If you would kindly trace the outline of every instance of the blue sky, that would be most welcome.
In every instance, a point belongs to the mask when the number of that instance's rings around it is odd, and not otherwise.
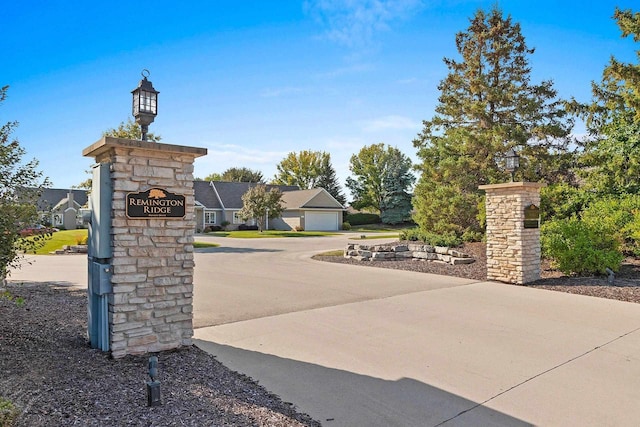
[[[468,28],[469,19],[478,8],[490,8],[496,1],[362,0],[239,0],[127,2],[118,0],[87,2],[63,0],[24,0],[5,3],[0,26],[0,86],[10,85],[9,97],[0,107],[0,123],[15,120],[20,123],[15,135],[26,150],[28,159],[35,157],[55,188],[67,188],[86,179],[92,159],[83,158],[81,151],[101,137],[102,132],[127,120],[131,113],[131,92],[137,85],[145,68],[159,94],[159,114],[149,130],[162,136],[162,142],[208,148],[209,155],[196,161],[195,176],[201,177],[236,166],[260,170],[268,180],[274,176],[276,164],[292,151],[313,150],[329,152],[342,185],[349,174],[349,158],[364,146],[381,142],[394,146],[415,159],[412,141],[422,128],[421,121],[432,118],[439,94],[436,87],[448,72],[441,59],[456,56],[455,34]],[[627,62],[637,62],[637,44],[622,38],[612,16],[615,7],[640,9],[636,0],[527,1],[505,0],[496,3],[520,25],[529,46],[537,49],[531,60],[533,82],[552,79],[561,97],[590,100],[590,81],[599,79],[611,55]]]

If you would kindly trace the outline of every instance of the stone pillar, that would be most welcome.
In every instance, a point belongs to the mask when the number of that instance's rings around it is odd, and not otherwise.
[[[512,182],[492,185],[483,185],[478,188],[486,191],[486,199],[487,279],[517,284],[525,284],[539,279],[541,266],[540,230],[537,226],[538,222],[534,220],[527,221],[529,226],[525,227],[525,209],[540,208],[540,190],[545,184],[526,182]]]
[[[206,155],[207,149],[108,137],[104,137],[83,151],[83,156],[94,157],[97,163],[110,163],[110,177],[113,185],[110,240],[113,253],[110,263],[112,292],[108,297],[109,347],[114,357],[167,350],[190,344],[193,333],[192,317],[194,260],[193,253],[193,238],[195,227],[193,177],[194,158]],[[173,208],[148,209],[143,213],[127,209],[126,200],[133,195],[140,205],[153,202],[157,207],[167,203],[159,200],[171,194],[183,200],[184,217],[172,217],[166,214]]]

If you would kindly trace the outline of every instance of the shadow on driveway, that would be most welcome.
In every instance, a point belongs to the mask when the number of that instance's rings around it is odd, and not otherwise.
[[[397,380],[387,380],[247,350],[196,339],[195,344],[200,348],[212,354],[225,365],[251,377],[286,401],[293,401],[299,411],[305,412],[315,419],[328,426],[364,426],[375,427],[402,426],[406,427],[449,426],[496,426],[527,427],[531,424],[441,389],[410,378],[401,378]]]

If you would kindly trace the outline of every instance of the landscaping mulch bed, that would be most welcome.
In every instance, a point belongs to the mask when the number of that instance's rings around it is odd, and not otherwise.
[[[21,413],[13,425],[29,427],[50,426],[317,426],[321,425],[306,415],[298,413],[292,405],[271,394],[248,377],[226,368],[212,356],[194,346],[159,354],[159,374],[163,406],[147,407],[146,390],[148,357],[127,357],[115,360],[104,353],[90,348],[86,338],[87,301],[85,291],[74,290],[51,284],[29,284],[19,285],[10,283],[7,288],[14,296],[24,298],[25,302],[22,307],[0,297],[0,396],[13,402]]]
[[[579,277],[571,277],[551,268],[549,262],[543,260],[541,275],[541,280],[525,285],[531,287],[631,302],[640,303],[640,260],[633,258],[626,258],[615,277],[614,285],[609,284],[607,276]],[[360,261],[339,256],[315,256],[314,259],[331,262],[364,266],[378,268],[388,268],[460,277],[482,281],[486,280],[486,243],[467,243],[460,249],[475,259],[475,263],[463,265],[450,265],[445,263],[421,260],[411,260]]]

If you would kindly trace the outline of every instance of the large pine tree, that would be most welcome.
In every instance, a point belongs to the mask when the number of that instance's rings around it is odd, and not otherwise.
[[[583,167],[580,171],[584,178],[585,187],[602,195],[609,194],[640,194],[640,63],[624,63],[611,56],[609,64],[604,68],[601,82],[592,83],[593,101],[585,105],[574,102],[572,105],[581,117],[585,118],[592,137],[584,141],[584,152],[581,158]],[[640,42],[640,12],[616,9],[614,15],[623,37],[631,36],[635,42]],[[640,59],[640,50],[636,50],[638,57]]]
[[[572,123],[557,96],[551,80],[532,85],[530,78],[531,71],[528,58],[535,50],[527,47],[519,25],[495,6],[488,13],[479,9],[471,19],[467,31],[456,34],[456,43],[461,59],[444,58],[449,73],[438,87],[441,93],[434,118],[423,122],[424,129],[413,142],[422,161],[418,167],[422,173],[414,194],[415,221],[423,228],[434,231],[454,231],[460,234],[467,230],[479,231],[478,206],[482,199],[478,185],[507,181],[509,176],[501,167],[501,160],[508,149],[515,148],[521,157],[521,166],[517,176],[524,180],[553,182],[570,178],[571,155],[568,151]]]

